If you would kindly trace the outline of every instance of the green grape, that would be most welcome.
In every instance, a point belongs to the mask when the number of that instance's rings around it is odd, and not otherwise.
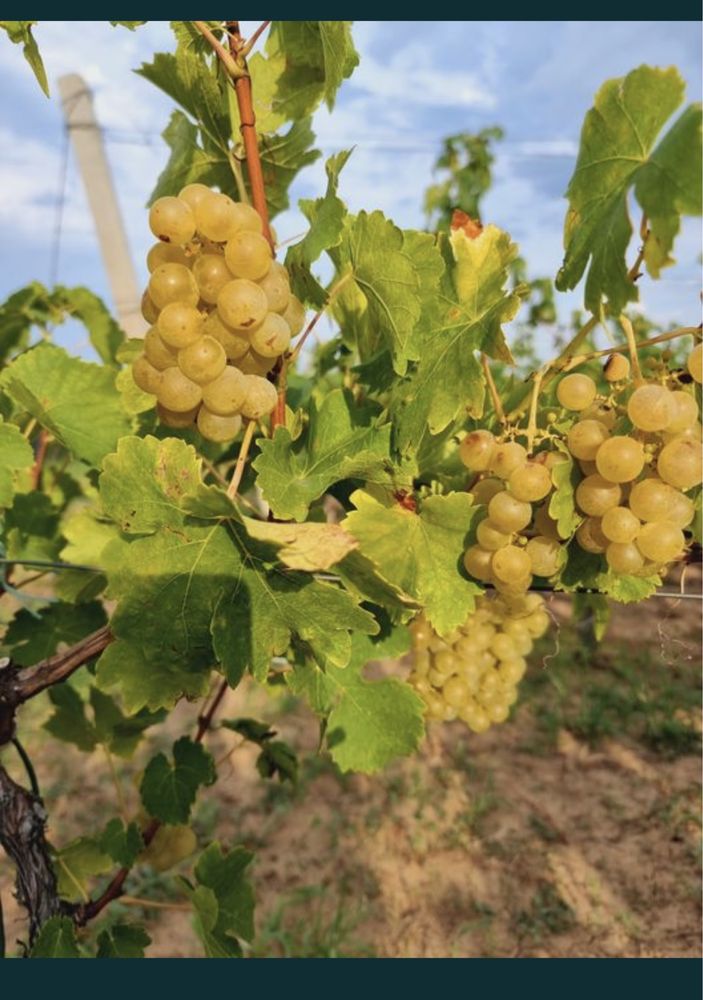
[[[484,549],[493,551],[498,549],[505,545],[509,544],[511,535],[501,532],[491,523],[489,519],[484,519],[478,526],[476,536],[478,544]]]
[[[491,723],[502,723],[508,719],[510,712],[510,706],[503,702],[495,702],[486,708],[486,712]]]
[[[531,573],[531,560],[525,550],[513,545],[509,545],[499,549],[494,553],[491,564],[492,571],[498,581],[510,584],[516,581],[521,581]]]
[[[534,638],[540,638],[547,632],[551,624],[551,620],[547,612],[541,608],[532,612],[525,620],[525,625],[530,635]]]
[[[220,291],[217,302],[217,309],[223,322],[229,327],[241,332],[251,332],[262,323],[268,312],[268,306],[265,293],[257,284],[245,279],[234,279],[226,284]]]
[[[210,305],[216,304],[220,292],[225,285],[232,280],[233,276],[226,265],[225,260],[220,254],[206,253],[198,257],[193,266],[193,274],[197,283],[201,298]]]
[[[198,205],[212,193],[210,188],[203,184],[199,183],[191,183],[184,186],[178,193],[178,198],[189,206],[192,212],[195,213]]]
[[[499,660],[509,659],[515,656],[517,652],[514,640],[508,635],[501,631],[495,635],[489,648],[491,653]]]
[[[687,437],[679,437],[673,439],[662,448],[657,461],[657,470],[661,479],[672,486],[682,490],[688,490],[700,484],[703,477],[703,464],[700,443]]]
[[[506,491],[503,491],[494,495],[488,505],[488,512],[491,522],[498,530],[510,533],[522,530],[529,524],[532,517],[532,509],[530,504],[519,500]]]
[[[632,485],[628,501],[630,509],[635,517],[642,521],[653,521],[666,519],[667,511],[671,503],[674,492],[673,488],[656,477],[650,477]]]
[[[678,527],[682,529],[690,525],[694,518],[695,514],[695,507],[692,501],[682,493],[677,490],[672,490],[673,494],[671,502],[666,512],[666,519]]]
[[[272,261],[268,273],[257,282],[266,295],[269,310],[278,313],[285,313],[288,309],[291,299],[291,295],[288,274],[285,268],[278,262]]]
[[[290,344],[290,330],[284,319],[277,313],[269,312],[262,323],[251,335],[251,348],[259,355],[265,358],[276,358],[285,353]]]
[[[525,464],[527,460],[527,453],[524,447],[515,441],[496,444],[491,455],[489,466],[491,472],[495,475],[504,480],[509,478],[511,473],[519,467]]]
[[[306,312],[305,308],[301,302],[292,294],[288,305],[282,315],[288,324],[291,331],[291,337],[296,337],[302,330],[305,324]]]
[[[463,464],[470,470],[475,472],[487,470],[495,447],[495,437],[489,430],[477,430],[468,433],[459,444],[459,456]]]
[[[609,509],[618,505],[622,497],[622,490],[620,486],[603,478],[599,473],[588,476],[580,482],[575,492],[575,499],[578,506],[583,513],[593,516],[601,516]]]
[[[134,361],[132,365],[132,376],[135,383],[142,391],[155,395],[157,393],[161,378],[161,371],[151,364],[144,354],[140,354]]]
[[[627,575],[637,574],[644,567],[644,560],[637,546],[630,542],[625,543],[611,542],[607,547],[605,553],[606,560],[611,570],[618,574]]]
[[[662,433],[663,442],[667,443],[672,440],[677,439],[682,439],[686,438],[700,442],[703,435],[703,427],[699,421],[679,432],[671,433],[668,430]]]
[[[438,720],[443,718],[444,710],[444,703],[442,698],[432,690],[423,696],[427,709],[427,717],[431,720]]]
[[[629,376],[630,372],[630,362],[623,354],[614,353],[608,357],[604,365],[603,373],[607,382],[617,382],[626,380]]]
[[[223,416],[230,416],[239,412],[246,394],[246,385],[245,376],[235,367],[227,366],[218,377],[203,387],[203,403],[212,414]]]
[[[233,440],[241,429],[242,421],[239,415],[222,416],[211,412],[203,405],[198,412],[197,421],[197,426],[200,433],[205,439],[215,442],[223,443]]]
[[[608,430],[612,430],[617,420],[617,413],[613,408],[605,403],[596,400],[596,401],[580,413],[581,420],[595,420],[604,425]]]
[[[562,407],[571,411],[580,411],[585,409],[593,403],[596,395],[596,384],[590,376],[578,373],[573,373],[567,375],[560,380],[557,387],[557,398]]]
[[[534,517],[534,526],[539,535],[555,540],[560,540],[557,522],[550,517],[549,512],[549,505],[546,503],[537,508]]]
[[[145,290],[141,299],[141,314],[145,321],[151,325],[155,324],[157,322],[159,314],[159,310],[151,298],[147,290]]]
[[[515,498],[527,502],[533,502],[543,499],[552,490],[552,482],[550,472],[544,464],[530,462],[514,470],[508,480],[510,491]]]
[[[433,663],[434,669],[444,676],[454,673],[455,662],[455,657],[449,649],[443,649],[433,655]]]
[[[179,301],[193,306],[197,305],[200,297],[197,285],[190,269],[181,264],[162,264],[155,269],[150,278],[148,289],[151,298],[156,307],[160,310],[170,303]]]
[[[237,362],[238,366],[243,373],[250,375],[264,376],[269,372],[275,363],[275,359],[271,358],[263,358],[251,349],[247,354]]]
[[[214,381],[224,371],[227,361],[224,349],[218,341],[208,336],[202,336],[194,343],[178,351],[178,364],[183,374],[193,381],[201,385]]]
[[[263,229],[262,219],[254,208],[241,202],[235,202],[236,231],[249,231],[255,233],[262,233]]]
[[[492,552],[484,549],[478,545],[474,545],[467,549],[464,555],[464,566],[468,574],[476,579],[486,582],[490,581],[492,575],[491,566]]]
[[[177,263],[189,267],[192,262],[192,258],[188,257],[183,248],[173,244],[159,242],[151,247],[147,255],[146,262],[149,273],[152,273],[156,268],[162,264],[171,263]]]
[[[617,506],[611,508],[604,513],[600,523],[603,533],[610,541],[620,544],[626,544],[634,541],[640,531],[641,523],[632,510],[622,506]]]
[[[593,419],[585,419],[577,422],[571,427],[567,435],[567,446],[572,455],[579,460],[590,461],[595,460],[597,452],[603,442],[610,437],[608,429],[601,421]]]
[[[471,637],[479,650],[487,650],[495,634],[495,628],[487,624],[477,626],[472,630]]]
[[[195,209],[195,219],[198,232],[207,239],[217,243],[223,243],[230,239],[238,229],[238,220],[240,216],[235,203],[226,195],[211,191],[198,202]]]
[[[634,426],[642,430],[649,432],[662,430],[668,426],[676,412],[669,390],[659,384],[647,384],[639,387],[632,394],[627,405],[628,416]]]
[[[237,362],[249,352],[249,341],[247,337],[239,334],[227,327],[222,321],[218,313],[213,311],[206,319],[202,329],[203,334],[212,337],[222,345],[229,360]]]
[[[535,462],[544,466],[549,472],[556,466],[567,460],[567,456],[558,451],[541,451],[534,458]]]
[[[177,355],[163,341],[156,327],[151,327],[144,336],[144,353],[151,365],[160,371],[173,367],[177,364]]]
[[[477,706],[467,706],[463,709],[461,717],[467,724],[472,731],[478,734],[486,731],[490,726],[490,720],[486,712]]]
[[[550,577],[560,570],[565,560],[566,552],[564,546],[554,539],[543,536],[536,536],[528,542],[525,550],[530,560],[532,571],[535,575],[543,577]]]
[[[595,517],[588,517],[578,528],[575,536],[578,543],[583,550],[592,554],[603,554],[610,542],[603,533],[599,519]]]
[[[235,277],[255,281],[262,279],[268,273],[272,259],[271,249],[267,240],[258,233],[247,231],[241,231],[234,234],[228,241],[225,248],[225,260],[229,269]]]
[[[637,547],[644,557],[656,563],[665,563],[673,560],[683,553],[685,546],[685,538],[681,529],[667,520],[649,522],[643,526],[636,540]]]
[[[276,405],[278,397],[276,387],[266,379],[256,375],[246,375],[246,396],[241,409],[242,415],[249,419],[258,420],[272,412]]]
[[[172,302],[163,308],[157,322],[157,329],[162,340],[169,348],[178,349],[185,347],[193,343],[201,336],[204,320],[203,315],[195,308],[182,302]]]
[[[188,204],[173,196],[165,196],[156,200],[150,208],[149,217],[149,225],[153,234],[160,240],[164,242],[182,245],[190,241],[195,234],[195,218],[193,212]]]
[[[479,698],[483,703],[491,701],[500,690],[501,686],[498,675],[494,668],[490,666],[482,678],[479,693]]]
[[[670,393],[674,409],[674,414],[666,429],[667,433],[675,435],[694,427],[698,420],[699,411],[695,398],[687,392],[679,390]]]
[[[158,402],[166,409],[173,412],[186,412],[192,410],[202,402],[202,391],[201,386],[189,379],[181,371],[177,366],[166,369],[162,374],[161,382],[157,394]]]
[[[605,479],[614,483],[620,483],[629,482],[637,478],[642,471],[645,459],[644,450],[641,443],[629,437],[621,436],[616,436],[605,441],[600,447],[596,456],[596,464],[599,474]]]
[[[199,405],[186,412],[176,412],[168,410],[159,403],[157,405],[157,415],[159,420],[164,426],[183,429],[193,425],[199,409]]]
[[[500,674],[505,683],[512,686],[517,685],[524,676],[526,672],[527,666],[526,660],[521,656],[516,656],[505,660],[501,663],[500,670]]]
[[[585,478],[586,477],[597,474],[597,466],[595,461],[585,461],[581,460],[577,463]]]
[[[500,479],[494,478],[487,478],[479,481],[472,486],[471,491],[475,503],[481,505],[486,505],[495,494],[504,490],[504,484]]]
[[[687,360],[687,367],[688,371],[694,380],[700,385],[703,381],[703,342],[698,342],[690,354]]]

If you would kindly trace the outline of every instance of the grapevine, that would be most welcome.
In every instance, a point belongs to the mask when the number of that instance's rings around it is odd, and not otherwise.
[[[221,777],[216,742],[230,735],[255,747],[260,779],[296,783],[297,755],[267,722],[237,716],[241,684],[288,692],[319,718],[319,748],[341,772],[373,773],[418,750],[431,725],[457,725],[475,745],[490,727],[511,724],[528,670],[549,669],[543,643],[552,625],[546,594],[578,595],[605,616],[606,601],[644,602],[695,556],[701,541],[701,326],[647,328],[634,308],[641,285],[670,264],[682,216],[700,214],[700,108],[684,104],[679,71],[643,66],[603,85],[584,121],[579,154],[567,195],[563,264],[556,277],[526,281],[527,266],[507,232],[478,216],[500,128],[447,139],[440,167],[468,157],[454,177],[429,189],[425,208],[437,232],[402,229],[378,210],[350,212],[342,197],[350,150],[339,150],[325,163],[326,187],[299,204],[309,226],[304,236],[280,243],[272,222],[289,206],[292,179],[319,157],[310,120],[323,102],[330,109],[358,62],[350,22],[264,22],[247,40],[237,21],[173,22],[174,47],[137,71],[178,105],[163,136],[171,151],[142,222],[152,235],[141,302],[144,335],[128,339],[100,300],[85,288],[22,288],[0,308],[0,596],[3,602],[0,690],[0,841],[17,870],[17,897],[28,914],[22,952],[34,957],[143,955],[150,938],[139,924],[115,922],[113,903],[189,910],[206,956],[249,955],[255,931],[250,850],[203,834],[193,819],[197,796]],[[101,765],[115,785],[116,811],[67,844],[48,836],[40,780],[26,747],[24,705],[41,695],[50,739],[102,754]],[[553,359],[534,352],[534,328],[557,321],[556,291],[571,291],[583,281],[584,312]],[[67,318],[83,322],[99,364],[69,354],[53,331]],[[22,43],[42,88],[48,87],[31,22],[1,22],[11,41]],[[148,900],[149,873],[174,880],[176,901]],[[641,213],[636,249],[628,211],[634,202]],[[313,349],[323,315],[335,332]],[[366,665],[383,659],[390,667],[373,679]],[[531,352],[519,354],[527,312]],[[174,707],[188,720],[175,738]],[[141,22],[112,22],[118,30],[138,30]],[[617,177],[603,164],[624,163]]]

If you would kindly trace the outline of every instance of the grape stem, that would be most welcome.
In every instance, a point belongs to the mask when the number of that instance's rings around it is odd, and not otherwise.
[[[685,327],[676,329],[637,343],[638,350],[683,337],[700,335],[702,327]],[[557,371],[565,372],[586,362],[597,358],[610,356],[618,351],[617,347],[614,346],[580,355],[575,355],[568,359]]]
[[[138,907],[144,909],[156,909],[186,911],[192,911],[192,904],[185,902],[179,902],[159,901],[126,895],[122,895],[119,902],[123,905]]]
[[[265,20],[261,24],[244,44],[240,50],[240,54],[246,57],[251,51],[261,35],[272,22],[269,20]]]
[[[632,325],[629,319],[624,315],[620,315],[619,321],[625,333],[633,374],[633,380],[638,386],[644,382],[640,366],[637,346]]]
[[[484,353],[481,354],[481,365],[497,418],[503,426],[506,422],[506,416],[491,372],[487,355]]]
[[[42,471],[48,445],[50,439],[47,431],[43,428],[39,435],[35,460],[31,472],[31,477],[32,489],[36,490],[39,489]]]
[[[630,282],[635,283],[641,275],[640,268],[644,260],[645,256],[647,242],[651,231],[649,227],[646,214],[643,214],[640,226],[640,237],[642,241],[638,255],[632,266],[628,272],[627,277]]]
[[[244,472],[245,464],[257,424],[256,420],[250,420],[247,425],[242,443],[236,463],[232,479],[227,489],[227,494],[230,499],[235,500]]]
[[[527,445],[527,454],[531,455],[533,448],[534,440],[537,428],[537,406],[543,380],[549,369],[549,364],[535,373],[533,384],[532,393],[528,423],[526,431]]]

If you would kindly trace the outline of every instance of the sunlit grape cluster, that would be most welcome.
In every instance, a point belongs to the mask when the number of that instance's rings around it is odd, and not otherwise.
[[[408,681],[425,701],[427,719],[439,721],[463,720],[475,733],[485,732],[492,724],[505,722],[518,696],[518,685],[526,670],[526,657],[532,649],[534,641],[547,631],[551,620],[538,593],[514,596],[485,595],[477,601],[476,609],[456,632],[444,640],[432,628],[423,616],[418,617],[411,626],[413,642],[414,664]]]
[[[132,363],[133,380],[142,390],[156,396],[158,417],[165,426],[183,428],[195,424],[204,438],[218,442],[231,441],[239,431],[243,418],[257,420],[272,412],[278,399],[274,384],[265,377],[304,325],[305,312],[301,302],[291,294],[287,272],[273,257],[256,210],[196,182],[183,188],[177,197],[167,196],[154,201],[149,214],[149,226],[159,241],[148,252],[149,283],[142,300],[142,313],[151,326],[144,338],[144,352]]]
[[[524,446],[515,441],[498,441],[490,431],[478,430],[468,434],[460,444],[460,458],[473,473],[480,473],[484,476],[470,488],[476,503],[486,506],[487,516],[478,524],[475,543],[465,551],[464,564],[467,572],[476,579],[492,585],[502,593],[513,594],[528,591],[534,576],[550,577],[560,570],[565,558],[564,548],[556,530],[556,524],[549,516],[549,499],[554,488],[551,472],[554,463],[563,459],[557,451],[543,451],[530,460]]]
[[[475,543],[465,552],[464,565],[469,575],[507,594],[528,590],[534,576],[547,579],[556,575],[566,563],[569,538],[561,537],[550,507],[554,489],[553,468],[570,454],[580,475],[574,499],[581,521],[575,533],[575,544],[588,553],[603,555],[610,570],[618,575],[649,576],[663,573],[671,562],[683,557],[687,544],[685,532],[695,517],[694,503],[687,494],[703,480],[699,407],[691,379],[700,384],[703,346],[699,343],[689,355],[685,372],[669,371],[665,363],[654,358],[653,377],[632,382],[630,361],[616,352],[606,360],[602,374],[608,391],[599,394],[596,382],[588,373],[572,372],[559,379],[555,395],[563,414],[549,417],[560,426],[573,420],[567,431],[542,434],[538,451],[531,458],[523,445],[514,440],[498,440],[489,430],[470,431],[458,446],[462,462],[479,478],[469,486],[477,504],[486,506],[486,515],[477,526]]]
[[[563,377],[557,387],[557,398],[564,410],[579,412],[579,418],[569,429],[565,443],[584,476],[574,491],[576,504],[584,519],[576,533],[576,542],[585,551],[604,556],[610,569],[617,574],[641,576],[661,574],[671,562],[682,557],[688,542],[684,533],[694,519],[694,502],[685,494],[700,485],[703,475],[699,410],[692,386],[662,364],[654,380],[630,382],[630,363],[623,355],[612,354],[604,366],[604,377],[613,389],[607,398],[598,399],[596,382],[588,375],[576,372]],[[688,357],[687,370],[696,382],[701,382],[701,344]]]

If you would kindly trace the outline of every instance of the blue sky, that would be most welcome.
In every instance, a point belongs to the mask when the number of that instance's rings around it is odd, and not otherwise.
[[[353,31],[362,62],[352,78],[343,85],[335,112],[319,111],[314,124],[324,155],[355,145],[355,151],[342,176],[341,194],[352,210],[380,208],[402,226],[423,226],[422,197],[443,135],[499,123],[507,138],[498,145],[494,188],[485,202],[484,217],[509,231],[527,258],[533,275],[554,274],[560,263],[565,188],[573,168],[581,122],[600,83],[643,63],[678,66],[687,82],[687,100],[701,99],[701,26],[694,22],[357,22]],[[62,73],[80,71],[95,90],[97,115],[109,138],[108,153],[140,278],[145,278],[144,255],[151,242],[143,206],[167,157],[160,135],[172,107],[169,100],[131,70],[155,52],[173,47],[167,22],[152,22],[134,33],[111,28],[107,22],[41,22],[36,32],[51,83]],[[0,88],[5,96],[0,114],[0,218],[5,234],[0,290],[1,298],[32,279],[50,281],[62,143],[62,120],[55,85],[50,102],[40,93],[20,51],[0,38]],[[659,322],[695,322],[698,314],[700,221],[687,219],[675,250],[678,262],[659,283],[642,281],[642,307]],[[58,275],[61,284],[86,284],[110,300],[80,179],[72,156],[69,161]],[[292,204],[325,188],[322,160],[301,174],[292,191]],[[280,240],[293,237],[305,228],[295,208],[275,222]],[[580,301],[575,294],[565,297],[565,314]]]

